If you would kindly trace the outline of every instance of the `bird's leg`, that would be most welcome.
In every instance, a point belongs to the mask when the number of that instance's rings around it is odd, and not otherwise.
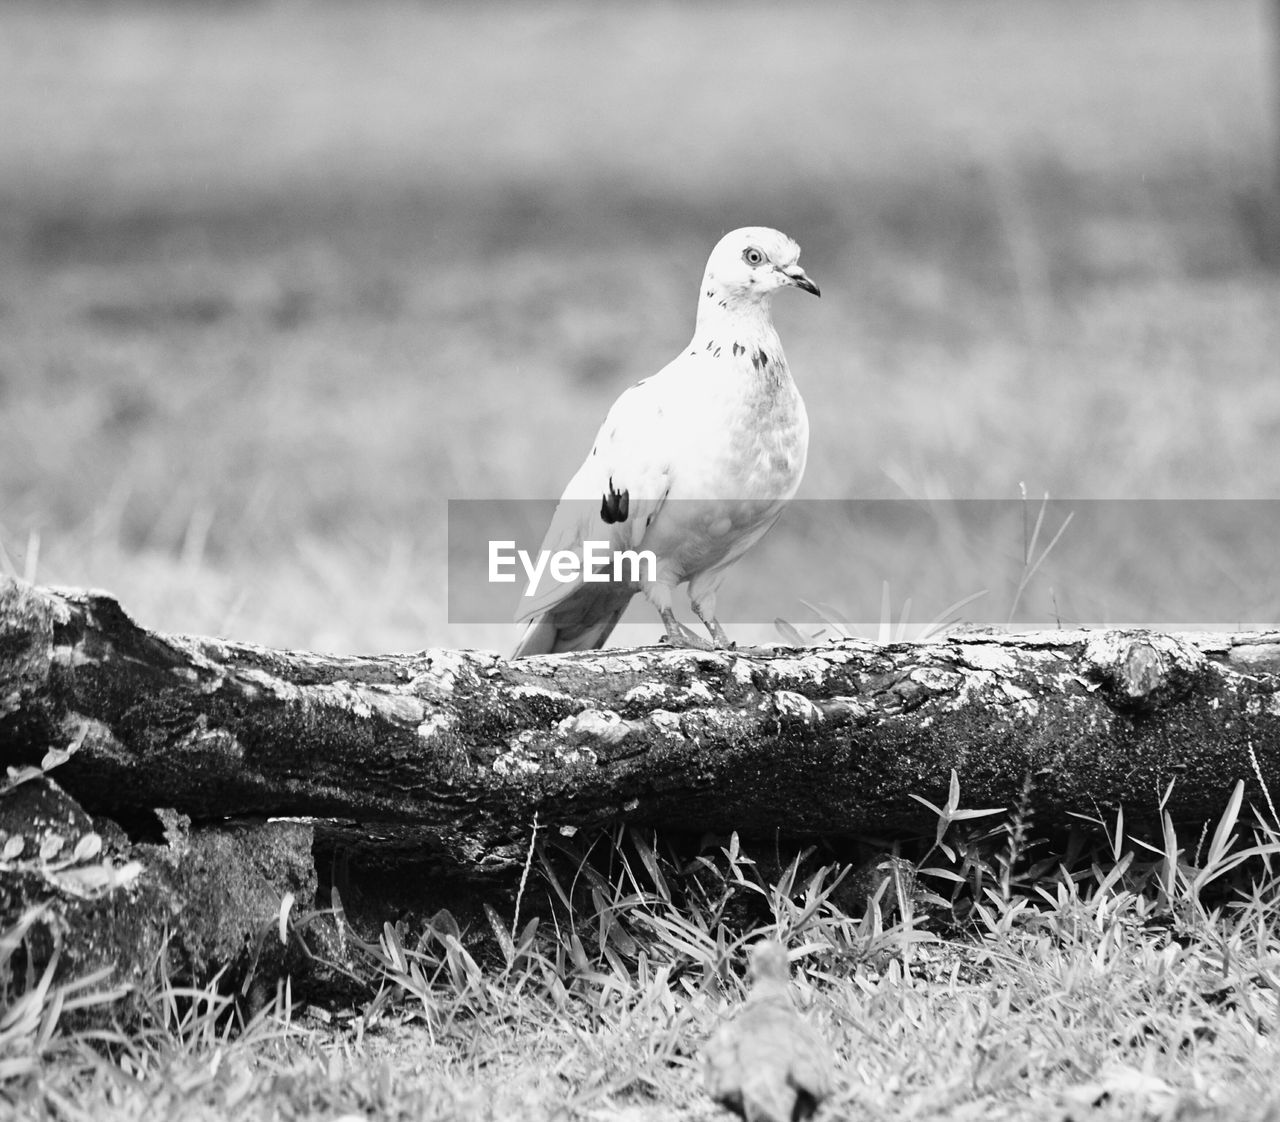
[[[717,618],[713,617],[704,621],[713,637],[714,644],[717,648],[726,649],[732,649],[737,645],[730,639]]]
[[[672,608],[668,606],[659,609],[661,619],[666,629],[666,641],[673,647],[691,648],[707,650],[714,649],[713,645],[699,636],[676,619]]]
[[[699,598],[691,597],[691,605],[695,613],[704,624],[712,636],[714,647],[720,649],[732,649],[734,645],[715,616],[716,594],[712,592]]]
[[[730,639],[722,626],[714,615],[698,611],[698,606],[694,605],[695,611],[710,633],[713,640],[712,646],[717,649],[732,649],[735,645]]]

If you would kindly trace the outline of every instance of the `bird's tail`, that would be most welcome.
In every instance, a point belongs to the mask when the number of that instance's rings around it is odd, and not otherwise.
[[[602,647],[616,626],[622,614],[622,608],[586,624],[574,627],[556,623],[552,612],[532,618],[517,645],[511,657],[516,658],[539,654],[590,650]]]

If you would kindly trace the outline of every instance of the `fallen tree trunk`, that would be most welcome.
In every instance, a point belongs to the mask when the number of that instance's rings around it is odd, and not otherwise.
[[[1216,817],[1238,778],[1280,793],[1280,633],[1176,636],[1147,632],[963,633],[920,645],[845,641],[822,647],[705,652],[651,648],[537,657],[512,663],[490,653],[438,649],[396,656],[341,657],[266,649],[219,639],[159,635],[138,627],[109,595],[37,588],[11,579],[0,586],[0,756],[7,765],[36,764],[50,747],[70,750],[54,777],[85,810],[126,823],[170,807],[199,823],[239,816],[303,817],[366,844],[408,847],[443,870],[468,874],[511,868],[525,860],[531,826],[569,830],[621,819],[658,827],[803,838],[933,830],[934,816],[909,795],[943,802],[952,768],[960,774],[964,806],[1001,807],[1023,796],[1040,821],[1066,824],[1070,813],[1107,815],[1123,804],[1129,824],[1152,823],[1171,780],[1168,809],[1180,822]]]

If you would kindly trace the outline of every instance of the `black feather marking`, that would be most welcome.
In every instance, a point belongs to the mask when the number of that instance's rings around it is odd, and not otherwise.
[[[721,347],[717,346],[713,353],[713,357],[719,358],[721,354]]]
[[[602,520],[607,524],[614,524],[626,521],[629,513],[629,491],[624,489],[620,493],[615,487],[610,475],[607,492],[602,496],[600,515]]]
[[[709,298],[714,295],[714,289],[707,289],[704,294]]]
[[[709,340],[704,350],[711,351],[715,345],[714,340]]]
[[[745,348],[739,343],[735,341],[732,347],[732,352],[735,358],[745,353]]]
[[[761,349],[757,349],[752,356],[752,363],[754,368],[758,371],[762,370],[770,364],[770,359],[767,353]]]

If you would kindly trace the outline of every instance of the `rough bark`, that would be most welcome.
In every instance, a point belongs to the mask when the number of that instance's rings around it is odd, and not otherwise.
[[[1280,793],[1280,633],[1178,636],[1138,631],[955,634],[926,644],[837,643],[818,648],[699,652],[656,648],[538,657],[511,663],[490,653],[436,649],[396,656],[342,657],[266,649],[220,639],[161,635],[142,629],[106,594],[37,588],[12,580],[0,587],[0,757],[11,766],[36,763],[50,747],[71,750],[55,778],[87,811],[127,823],[171,807],[201,824],[238,816],[302,817],[367,844],[408,847],[443,870],[470,874],[513,867],[525,859],[531,825],[565,830],[621,819],[653,826],[757,835],[840,836],[932,829],[933,816],[909,795],[942,801],[952,768],[960,774],[964,806],[1007,806],[1024,791],[1042,826],[1078,813],[1106,815],[1123,803],[1130,824],[1150,823],[1171,780],[1168,808],[1178,821],[1215,817],[1238,778]]]
[[[317,881],[310,826],[299,823],[262,823],[197,828],[176,812],[162,810],[165,838],[161,844],[132,843],[108,820],[94,820],[47,775],[12,776],[0,790],[0,931],[25,933],[26,961],[37,977],[55,957],[59,980],[82,977],[106,968],[118,993],[145,992],[160,974],[201,984],[221,972],[229,985],[256,978],[268,979],[300,968],[316,974],[299,941],[279,937],[280,928],[295,901],[301,910],[311,907]]]

